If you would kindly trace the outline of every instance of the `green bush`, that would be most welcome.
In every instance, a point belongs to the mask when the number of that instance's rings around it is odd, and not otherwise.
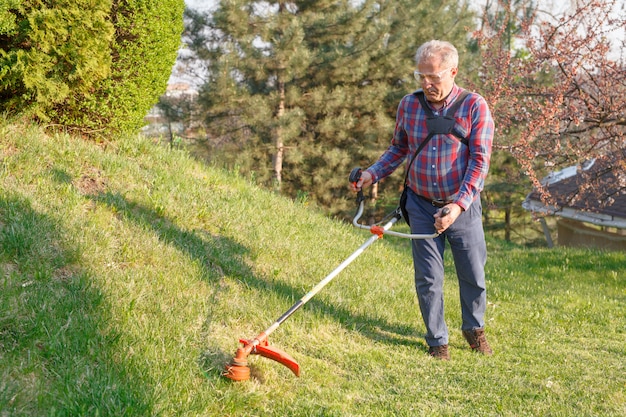
[[[183,24],[184,0],[59,0],[55,1],[29,0],[0,0],[0,111],[12,114],[29,114],[41,121],[80,129],[86,132],[115,132],[136,130],[142,125],[144,117],[165,89],[179,47]]]
[[[19,6],[20,2],[19,0],[0,0],[0,37],[10,33],[13,33],[16,28],[16,21],[15,16],[9,10],[14,9]]]

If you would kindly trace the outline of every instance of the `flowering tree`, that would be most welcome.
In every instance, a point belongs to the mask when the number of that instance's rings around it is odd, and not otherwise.
[[[536,187],[549,199],[547,191],[541,187],[540,179],[547,171],[577,164],[594,157],[607,156],[612,160],[611,166],[620,179],[626,171],[626,62],[622,54],[626,43],[623,32],[626,27],[626,12],[614,13],[620,5],[616,0],[581,0],[560,18],[545,19],[537,8],[531,5],[533,13],[515,13],[509,2],[498,2],[500,14],[506,16],[497,27],[485,17],[495,15],[486,9],[482,27],[476,34],[482,57],[482,65],[480,69],[480,90],[491,104],[498,130],[496,147],[510,152]],[[517,31],[511,43],[510,21],[517,22]],[[626,177],[620,183],[620,193],[626,193]]]

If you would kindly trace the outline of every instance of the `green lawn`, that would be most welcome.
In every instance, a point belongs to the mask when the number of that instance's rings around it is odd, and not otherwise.
[[[251,355],[251,380],[234,383],[220,375],[238,347],[238,339],[255,337],[360,246],[370,234],[326,217],[315,209],[262,190],[231,174],[202,165],[182,151],[131,136],[112,143],[93,143],[61,134],[43,134],[39,129],[0,123],[0,416],[461,416],[625,416],[626,408],[626,253],[584,250],[524,248],[489,239],[487,332],[495,353],[492,358],[472,354],[461,336],[458,290],[449,258],[446,298],[452,360],[444,363],[428,358],[414,292],[409,242],[391,236],[375,243],[270,337],[271,344],[291,354],[302,366],[300,379],[275,361]]]

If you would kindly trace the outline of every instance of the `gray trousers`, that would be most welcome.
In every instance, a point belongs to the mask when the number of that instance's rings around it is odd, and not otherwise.
[[[484,327],[484,316],[486,308],[486,292],[484,267],[486,262],[487,254],[482,221],[482,209],[480,198],[477,198],[467,211],[463,212],[453,224],[444,233],[433,239],[424,239],[412,240],[412,249],[415,274],[415,285],[420,309],[426,328],[426,341],[429,346],[437,346],[448,344],[448,329],[445,321],[443,289],[444,277],[444,265],[443,258],[446,239],[449,243],[453,257],[458,280],[462,313],[462,330],[470,330]],[[430,203],[420,198],[409,190],[406,208],[410,219],[412,233],[421,234],[431,234],[435,232],[433,215],[439,210]]]

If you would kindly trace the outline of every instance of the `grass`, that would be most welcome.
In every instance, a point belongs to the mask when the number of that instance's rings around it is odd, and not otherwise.
[[[367,233],[325,217],[314,208],[264,192],[236,176],[196,162],[183,151],[159,146],[142,138],[125,138],[113,143],[93,143],[62,134],[43,134],[39,129],[3,122],[0,126],[0,416],[416,416],[622,416],[626,414],[626,253],[585,250],[525,248],[489,238],[487,331],[495,353],[491,359],[472,354],[460,334],[460,309],[451,260],[447,260],[446,300],[452,359],[448,364],[428,359],[412,281],[412,267],[408,242],[390,237],[374,244],[270,337],[271,344],[291,354],[302,365],[300,379],[275,361],[251,356],[252,379],[234,384],[220,375],[238,346],[238,339],[255,337],[370,237]]]

